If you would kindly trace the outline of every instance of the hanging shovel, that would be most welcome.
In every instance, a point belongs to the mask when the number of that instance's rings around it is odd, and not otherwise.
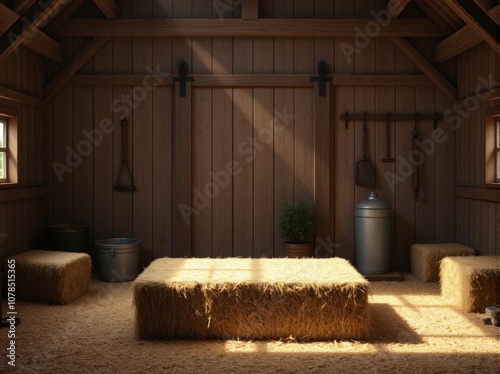
[[[135,191],[136,187],[135,187],[132,174],[128,165],[127,154],[128,141],[127,140],[127,127],[129,123],[128,118],[121,119],[122,143],[122,163],[119,171],[117,183],[114,187],[114,190],[119,191],[127,191],[131,192]],[[124,171],[127,173],[130,179],[130,184],[121,184],[122,174]]]
[[[367,156],[368,148],[368,143],[366,123],[366,111],[363,114],[363,129],[362,133],[363,151],[363,159],[357,162],[356,167],[356,185],[361,186],[375,186],[375,168],[373,163],[369,160]]]

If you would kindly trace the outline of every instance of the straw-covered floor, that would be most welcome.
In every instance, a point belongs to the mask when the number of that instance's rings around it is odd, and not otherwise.
[[[299,340],[363,339],[368,336],[370,325],[369,312],[367,307],[369,283],[345,259],[251,259],[247,258],[213,259],[185,259],[164,258],[154,261],[135,281],[134,291],[137,336],[146,339],[173,339],[177,338],[192,339],[234,338],[247,339],[284,339],[290,337]]]
[[[93,280],[88,293],[70,304],[60,306],[19,301],[15,305],[23,322],[16,329],[16,373],[110,373],[147,374],[174,373],[291,373],[367,373],[371,374],[394,373],[448,373],[481,374],[498,372],[500,361],[498,335],[500,328],[483,325],[480,320],[485,314],[466,314],[452,307],[441,299],[438,283],[422,283],[411,275],[404,274],[407,280],[403,282],[374,282],[369,300],[373,318],[374,337],[367,341],[319,342],[298,343],[293,341],[182,341],[178,340],[150,341],[135,339],[132,283],[109,283]],[[4,355],[0,359],[0,372],[11,373]],[[6,329],[0,329],[0,347],[7,347]],[[2,306],[5,313],[6,301]]]

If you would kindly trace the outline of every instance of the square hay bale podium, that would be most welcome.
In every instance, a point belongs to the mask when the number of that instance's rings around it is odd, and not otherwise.
[[[15,269],[16,295],[18,298],[48,303],[59,304],[66,304],[71,302],[78,298],[87,292],[90,283],[91,273],[91,260],[89,254],[67,252],[36,250],[33,250],[9,257],[4,262],[4,275],[7,276],[9,268],[8,263],[9,259],[15,260]]]
[[[441,294],[443,298],[464,311],[469,312],[480,312],[484,313],[486,307],[500,304],[500,256],[475,256],[473,257],[447,257],[441,261],[440,272]]]
[[[368,304],[369,284],[347,260],[337,258],[329,259],[261,259],[239,258],[211,259],[187,258],[162,258],[153,262],[134,282],[135,325],[137,337],[143,339],[286,339],[292,337],[298,340],[364,339],[369,335],[370,323]]]
[[[464,245],[456,243],[443,243],[441,244],[415,244],[411,246],[411,270],[414,275],[422,281],[427,282],[439,282],[439,265],[441,260],[449,256],[474,256],[476,253],[474,249]]]

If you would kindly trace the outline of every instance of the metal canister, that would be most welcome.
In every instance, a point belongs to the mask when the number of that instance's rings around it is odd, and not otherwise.
[[[363,274],[384,274],[390,272],[390,251],[392,220],[392,212],[390,206],[386,203],[379,199],[376,192],[372,192],[368,198],[362,201],[356,206],[355,213],[355,259],[356,268]]]

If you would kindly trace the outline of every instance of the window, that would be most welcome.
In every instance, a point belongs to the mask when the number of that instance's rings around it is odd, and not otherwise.
[[[496,183],[500,183],[500,119],[496,118],[496,147],[495,151],[496,167],[496,172],[495,181]]]
[[[8,182],[8,151],[7,125],[7,120],[0,118],[0,183]]]
[[[16,109],[0,107],[0,184],[14,184],[18,182],[17,173],[18,164],[17,143],[18,134],[17,119],[17,114]]]
[[[485,178],[486,186],[495,187],[500,187],[500,115],[499,108],[497,107],[486,110],[485,135]]]

